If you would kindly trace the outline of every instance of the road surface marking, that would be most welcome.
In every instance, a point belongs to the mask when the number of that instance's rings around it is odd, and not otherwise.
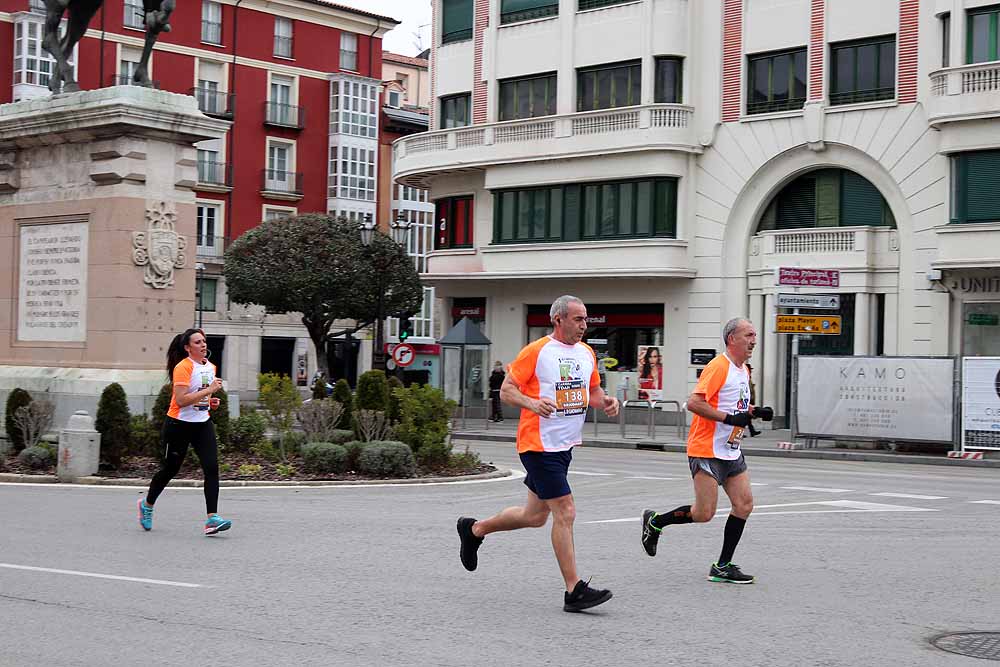
[[[880,493],[872,493],[868,495],[875,496],[908,499],[934,500],[943,499],[947,499],[947,497],[925,495],[909,494],[899,493],[884,492]]]
[[[205,586],[200,584],[141,578],[95,573],[78,571],[18,565],[12,564],[0,563],[0,568],[23,570],[68,575],[115,580],[187,588],[200,588]]]
[[[755,506],[752,516],[788,514],[832,513],[857,512],[914,512],[939,511],[935,509],[892,505],[857,501],[840,500],[838,501],[822,501],[765,505]],[[581,522],[587,524],[622,523],[626,522],[641,521],[639,516],[624,518]],[[758,510],[766,509],[800,507],[806,507],[809,506],[820,506],[833,507],[837,509],[793,510],[783,510],[768,512]],[[725,518],[731,508],[718,508],[714,519]],[[992,501],[999,505],[1000,501]]]
[[[996,500],[982,500],[978,501],[970,501],[970,503],[975,504],[991,504],[1000,505],[1000,501]]]

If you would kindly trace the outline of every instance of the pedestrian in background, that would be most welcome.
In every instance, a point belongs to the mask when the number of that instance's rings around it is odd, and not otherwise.
[[[501,360],[496,360],[489,379],[489,384],[491,407],[490,421],[502,423],[503,419],[500,392],[505,376]]]

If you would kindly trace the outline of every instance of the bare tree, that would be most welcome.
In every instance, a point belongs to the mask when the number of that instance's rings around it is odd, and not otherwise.
[[[312,400],[302,406],[298,412],[298,420],[310,442],[328,442],[330,438],[344,412],[344,404],[330,399],[324,400]]]
[[[372,410],[359,410],[356,416],[358,428],[364,441],[368,442],[385,440],[392,435],[394,428],[393,424],[386,416],[384,412]]]
[[[38,444],[43,434],[49,430],[53,422],[55,407],[53,403],[43,399],[39,399],[17,409],[13,417],[15,423],[23,434],[25,447],[32,447]]]

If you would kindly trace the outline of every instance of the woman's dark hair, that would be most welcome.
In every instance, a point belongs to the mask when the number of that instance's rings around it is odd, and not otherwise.
[[[172,382],[172,373],[177,364],[189,355],[184,346],[189,344],[191,336],[197,333],[204,335],[204,333],[201,329],[191,328],[175,336],[171,342],[167,352],[167,369],[168,380]]]
[[[648,378],[652,377],[650,357],[654,351],[660,357],[660,353],[657,346],[648,346],[641,361],[642,367],[642,371],[640,377],[644,378]]]

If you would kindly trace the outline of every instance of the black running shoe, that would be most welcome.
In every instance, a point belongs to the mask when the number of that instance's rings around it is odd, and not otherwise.
[[[743,573],[737,565],[731,562],[722,566],[713,563],[708,576],[708,580],[713,582],[743,584],[749,584],[754,583],[754,576]]]
[[[612,598],[612,594],[610,590],[603,589],[603,590],[594,589],[589,586],[589,579],[586,583],[581,579],[576,585],[571,593],[568,592],[564,593],[564,611],[569,612],[581,612],[587,609],[597,606],[606,602]]]
[[[645,509],[642,514],[642,531],[641,542],[644,549],[650,557],[654,557],[656,554],[658,540],[660,536],[661,529],[656,527],[651,524],[651,520],[656,514],[653,510]]]
[[[461,540],[460,557],[463,566],[469,571],[473,571],[477,569],[478,562],[477,551],[484,538],[480,537],[476,537],[472,531],[472,526],[476,523],[476,519],[467,517],[460,517],[457,523],[457,530]]]

